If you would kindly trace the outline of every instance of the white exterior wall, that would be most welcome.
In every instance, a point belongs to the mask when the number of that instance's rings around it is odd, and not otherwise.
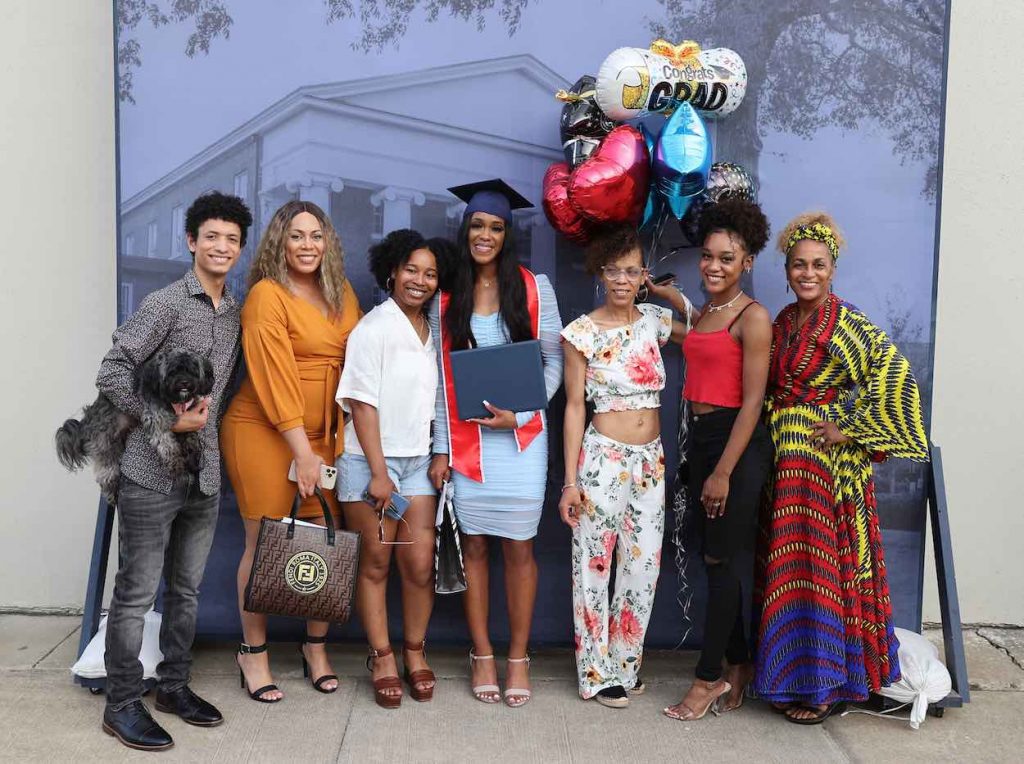
[[[116,315],[113,25],[111,0],[35,0],[4,4],[0,20],[0,104],[0,207],[5,231],[3,297],[0,304],[5,359],[0,390],[3,438],[0,442],[0,507],[4,523],[0,541],[0,606],[32,608],[82,607],[98,494],[91,475],[69,475],[56,461],[52,438],[57,425],[95,395],[94,381],[98,362],[108,346]],[[135,241],[137,251],[146,241]]]
[[[1024,145],[1019,138],[1024,106],[1011,85],[1024,62],[1018,35],[1024,27],[1024,4],[990,0],[953,0],[949,64],[934,390],[931,437],[942,449],[961,608],[964,621],[1024,624],[1024,501],[1019,480],[1024,462],[1024,408],[1021,403],[1024,345],[1019,334],[1024,307],[1024,266],[1019,235],[1024,192]],[[939,620],[932,575],[926,579],[925,619]],[[984,73],[979,76],[973,63],[984,60]]]
[[[115,320],[115,205],[112,16],[110,0],[38,1],[7,4],[0,33],[6,66],[0,69],[0,169],[4,178],[0,199],[13,245],[6,248],[4,300],[0,301],[7,361],[0,388],[5,436],[0,447],[0,478],[4,531],[0,536],[0,608],[81,607],[95,515],[96,487],[88,475],[68,476],[57,463],[52,448],[53,429],[92,395],[94,374]],[[943,447],[963,620],[1024,624],[1024,519],[1015,477],[1021,463],[1024,416],[1017,395],[1024,369],[1021,341],[1012,339],[1023,309],[1024,262],[1013,234],[1024,194],[1024,152],[1013,128],[1024,120],[1024,109],[999,78],[1011,79],[1023,61],[1014,32],[1024,27],[1024,5],[997,0],[953,0],[953,10],[943,204],[933,438]],[[926,619],[938,619],[931,575],[926,590]]]

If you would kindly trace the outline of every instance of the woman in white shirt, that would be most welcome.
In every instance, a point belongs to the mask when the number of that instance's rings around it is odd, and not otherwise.
[[[436,678],[424,659],[424,639],[434,600],[433,574],[435,490],[428,476],[431,457],[431,434],[437,379],[434,343],[425,311],[437,290],[448,244],[442,240],[426,240],[416,231],[405,229],[392,232],[369,251],[369,266],[378,284],[391,297],[368,313],[351,333],[337,397],[344,410],[352,414],[344,433],[344,451],[338,462],[340,480],[338,494],[349,530],[361,532],[361,554],[355,603],[369,640],[370,652],[366,667],[372,672],[375,701],[386,709],[400,706],[402,689],[389,637],[386,602],[387,579],[393,548],[402,580],[405,678],[414,701],[431,700]],[[401,519],[393,519],[392,493],[409,500]]]

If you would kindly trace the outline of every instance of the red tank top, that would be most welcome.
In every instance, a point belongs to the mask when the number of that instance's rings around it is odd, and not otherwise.
[[[741,345],[730,333],[731,328],[749,306],[756,301],[751,301],[736,316],[725,329],[704,333],[691,329],[685,337],[682,346],[686,362],[686,378],[682,396],[689,401],[728,408],[739,408],[742,404],[743,349]]]

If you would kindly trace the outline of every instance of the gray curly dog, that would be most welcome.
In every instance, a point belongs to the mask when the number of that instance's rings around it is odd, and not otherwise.
[[[141,420],[122,412],[102,392],[93,403],[85,406],[81,419],[69,419],[56,431],[55,442],[58,459],[69,471],[77,471],[91,461],[96,479],[104,496],[111,505],[116,505],[121,460],[129,433],[138,426],[173,478],[200,470],[202,463],[203,446],[199,432],[175,433],[171,430],[177,419],[173,404],[189,403],[210,394],[214,385],[212,364],[208,358],[189,350],[178,349],[158,352],[138,368],[135,390],[142,403]]]

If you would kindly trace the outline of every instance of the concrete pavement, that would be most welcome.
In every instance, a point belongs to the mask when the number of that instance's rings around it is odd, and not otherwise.
[[[197,647],[193,687],[222,710],[227,722],[213,730],[190,727],[171,715],[154,714],[175,738],[176,747],[158,755],[159,761],[453,762],[734,761],[808,762],[961,760],[995,762],[1020,761],[1024,734],[1024,631],[984,628],[965,632],[973,702],[963,709],[948,711],[941,720],[930,716],[918,732],[901,722],[855,713],[815,727],[797,727],[770,713],[765,704],[749,701],[738,712],[687,724],[661,716],[663,706],[676,702],[696,663],[694,653],[652,652],[645,657],[644,677],[649,690],[624,710],[613,710],[578,700],[569,651],[537,652],[532,665],[534,700],[520,710],[475,702],[468,690],[468,663],[461,651],[437,648],[428,652],[439,680],[434,702],[419,705],[406,697],[399,711],[385,712],[374,705],[361,647],[349,645],[331,647],[333,667],[342,675],[342,687],[335,695],[318,695],[303,678],[295,645],[271,645],[272,669],[287,698],[276,706],[253,702],[239,689],[230,644],[204,644]],[[69,668],[76,658],[79,619],[71,617],[1,615],[0,620],[0,761],[114,761],[151,759],[157,756],[128,750],[99,730],[103,699],[72,683]]]

